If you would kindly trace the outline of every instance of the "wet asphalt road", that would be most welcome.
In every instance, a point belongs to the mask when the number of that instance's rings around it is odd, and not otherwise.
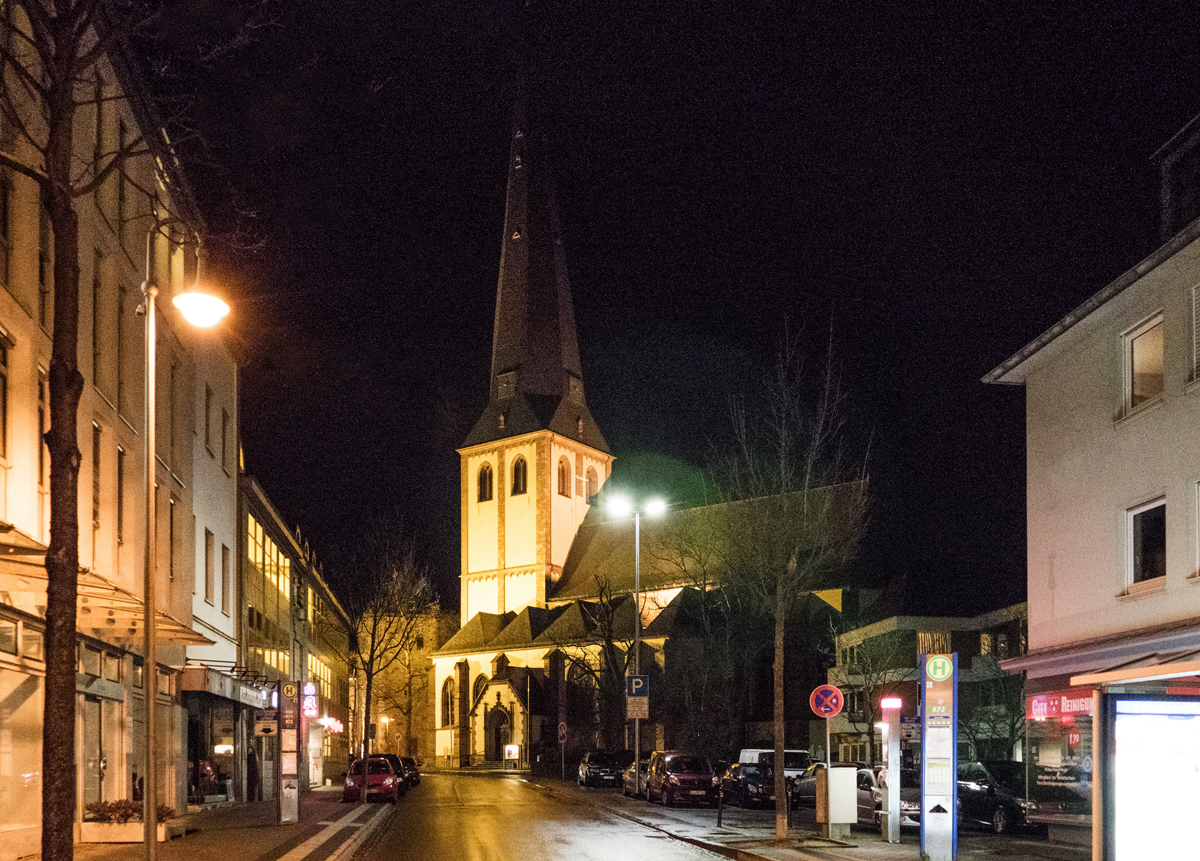
[[[392,816],[356,853],[353,861],[567,861],[623,861],[630,858],[651,861],[714,861],[718,856],[560,794],[539,789],[513,776],[429,774],[396,805]]]

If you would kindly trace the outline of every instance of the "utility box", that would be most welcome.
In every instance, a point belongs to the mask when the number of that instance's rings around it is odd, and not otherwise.
[[[817,771],[816,798],[816,821],[821,824],[822,836],[832,839],[842,839],[849,836],[850,825],[857,821],[857,769],[850,767],[844,768],[828,768]]]

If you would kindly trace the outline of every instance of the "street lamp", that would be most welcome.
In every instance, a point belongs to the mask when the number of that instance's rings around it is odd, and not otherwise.
[[[640,676],[640,642],[641,620],[640,585],[640,519],[643,514],[650,517],[658,516],[666,511],[666,501],[656,497],[647,500],[639,506],[629,497],[622,494],[617,494],[610,498],[606,506],[610,513],[621,518],[633,515],[635,528],[635,571],[634,590],[635,612],[634,641],[634,676]],[[634,790],[635,796],[640,788],[640,717],[634,717],[634,759],[635,775]]]
[[[142,285],[143,303],[139,310],[145,315],[146,360],[145,372],[144,425],[145,512],[146,526],[144,553],[143,664],[144,726],[143,801],[144,852],[145,861],[155,861],[157,846],[157,772],[155,723],[156,719],[157,667],[155,632],[155,545],[156,523],[155,496],[156,418],[156,332],[155,303],[159,288],[152,282],[151,255],[154,239],[166,225],[175,220],[171,217],[158,217],[146,237],[145,279]],[[229,312],[228,305],[200,290],[200,242],[197,234],[196,283],[191,290],[176,297],[175,304],[188,321],[200,327],[211,327]]]

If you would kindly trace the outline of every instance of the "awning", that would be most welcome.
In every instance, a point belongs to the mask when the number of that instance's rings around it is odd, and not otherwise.
[[[143,642],[144,606],[140,597],[92,572],[81,569],[78,576],[77,628],[79,632],[116,645],[136,645]],[[44,566],[44,548],[38,553],[30,548],[11,543],[7,534],[0,550],[0,602],[37,616],[45,617],[48,576]],[[216,645],[213,641],[199,633],[183,622],[161,611],[156,613],[155,632],[157,642],[188,645]]]

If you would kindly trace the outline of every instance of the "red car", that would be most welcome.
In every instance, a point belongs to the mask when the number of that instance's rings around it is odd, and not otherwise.
[[[351,766],[346,777],[343,790],[343,802],[356,802],[363,799],[368,800],[374,795],[395,804],[399,797],[399,788],[403,783],[403,776],[397,777],[392,766],[386,759],[373,757],[366,761],[366,786],[363,785],[364,776],[363,772],[364,760],[358,759]]]

